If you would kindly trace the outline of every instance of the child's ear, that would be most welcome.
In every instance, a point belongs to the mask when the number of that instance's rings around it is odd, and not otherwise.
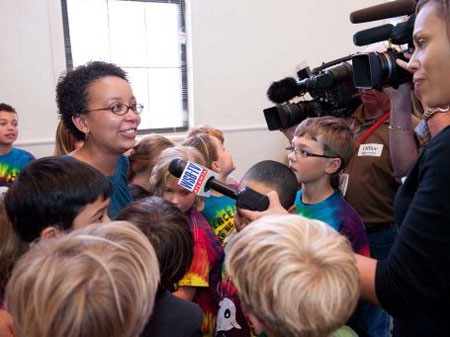
[[[217,173],[220,173],[221,171],[221,167],[219,165],[218,161],[213,161],[210,166],[211,170]]]
[[[85,134],[88,134],[89,132],[89,128],[86,120],[86,116],[84,114],[80,114],[78,115],[72,116],[72,120],[77,129]]]
[[[339,158],[332,158],[330,160],[325,168],[325,172],[330,175],[331,175],[337,172],[340,168],[342,164],[342,160]]]
[[[296,214],[296,206],[294,205],[293,204],[290,208],[289,206],[288,213],[292,214]]]
[[[40,239],[46,240],[47,239],[54,238],[58,236],[59,232],[56,227],[50,226],[42,230],[40,234]]]

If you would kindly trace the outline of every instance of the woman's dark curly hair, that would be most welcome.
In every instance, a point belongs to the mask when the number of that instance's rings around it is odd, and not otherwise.
[[[108,76],[114,76],[119,77],[128,82],[127,76],[126,72],[114,64],[100,61],[94,61],[77,67],[62,74],[59,78],[56,88],[56,99],[58,107],[58,112],[65,126],[78,140],[85,140],[85,134],[77,129],[72,120],[72,116],[77,116],[86,112],[88,104],[88,91],[89,87],[92,82]]]

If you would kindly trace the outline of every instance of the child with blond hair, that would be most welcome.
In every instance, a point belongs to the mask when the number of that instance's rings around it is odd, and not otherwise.
[[[163,151],[157,163],[152,172],[151,180],[152,192],[156,195],[176,205],[186,216],[194,238],[194,255],[192,264],[188,272],[178,283],[179,288],[174,294],[184,299],[193,301],[199,305],[204,315],[202,330],[204,336],[212,336],[215,329],[218,306],[217,285],[220,280],[220,272],[223,259],[223,250],[215,234],[202,214],[196,208],[196,203],[200,202],[195,194],[178,185],[179,179],[169,173],[169,165],[173,159],[181,159],[205,165],[204,159],[197,149],[187,146],[174,146]]]
[[[117,222],[99,226],[94,224],[73,232],[57,239],[42,241],[37,244],[19,260],[8,284],[6,294],[7,303],[11,311],[19,336],[36,337],[135,337],[139,336],[152,311],[159,278],[159,270],[156,255],[149,241],[136,226],[125,222]]]
[[[226,259],[226,266],[239,292],[243,307],[257,334],[263,331],[271,337],[307,337],[356,336],[350,328],[341,328],[352,314],[359,297],[359,277],[355,258],[347,239],[321,221],[313,220],[295,215],[283,215],[262,218],[250,224],[241,231],[230,241]]]
[[[203,156],[206,162],[206,167],[218,174],[221,182],[226,183],[229,174],[235,169],[231,153],[225,149],[219,139],[214,136],[205,133],[186,138],[182,145],[195,147]],[[213,191],[211,196],[205,199],[201,212],[204,216],[217,236],[223,246],[225,241],[234,228],[234,210],[236,202],[235,200],[218,192]],[[239,186],[235,185],[236,189]]]

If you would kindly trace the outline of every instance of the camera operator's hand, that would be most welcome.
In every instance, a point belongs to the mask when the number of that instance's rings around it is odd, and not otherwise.
[[[408,62],[410,59],[414,51],[414,48],[410,48],[408,52],[403,53],[403,55],[408,61],[403,60],[398,58],[396,60],[397,65],[406,70],[410,72],[411,72],[408,68]]]
[[[270,215],[280,215],[289,214],[289,212],[282,206],[280,202],[279,197],[276,191],[272,191],[267,194],[269,201],[269,205],[268,209],[262,212],[256,211],[252,211],[244,209],[240,209],[240,215],[250,221],[253,221],[265,216]]]

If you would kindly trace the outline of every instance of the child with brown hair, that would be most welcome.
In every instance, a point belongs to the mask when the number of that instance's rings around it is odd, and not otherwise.
[[[178,283],[179,288],[174,294],[184,299],[191,300],[200,305],[204,315],[202,330],[204,336],[213,336],[215,329],[218,306],[217,285],[220,280],[220,272],[223,259],[223,250],[216,236],[205,219],[195,207],[198,196],[178,185],[179,179],[169,174],[169,166],[172,160],[178,158],[204,165],[204,159],[198,150],[192,147],[184,146],[175,146],[164,150],[161,154],[158,162],[152,172],[151,181],[153,193],[176,205],[186,216],[194,238],[194,257],[191,267],[184,277]]]
[[[326,116],[327,117],[308,118],[297,126],[291,146],[286,148],[288,152],[289,166],[296,176],[298,182],[302,188],[298,191],[295,204],[297,213],[306,217],[323,221],[345,236],[350,240],[354,252],[366,256],[370,256],[368,242],[363,222],[355,210],[347,203],[338,189],[339,175],[349,162],[354,152],[354,142],[353,133],[344,120],[336,117]]]
[[[149,194],[150,188],[150,180],[151,172],[158,160],[160,153],[167,148],[175,145],[172,141],[161,135],[155,134],[151,134],[141,139],[130,151],[129,156],[130,165],[128,175],[128,180],[130,181],[129,188],[134,200],[137,200],[136,195],[140,192],[144,195]]]
[[[230,152],[226,150],[218,138],[207,134],[199,134],[185,139],[182,145],[195,147],[203,156],[206,162],[206,167],[217,173],[221,182],[225,183],[229,174],[235,169],[232,157]],[[204,216],[217,236],[223,246],[228,235],[234,230],[234,210],[236,201],[229,197],[213,191],[211,196],[205,199],[201,212]]]
[[[117,220],[129,221],[136,225],[147,237],[156,251],[160,267],[161,276],[153,313],[140,337],[198,337],[202,336],[201,328],[203,317],[202,311],[196,304],[177,297],[172,294],[174,287],[183,277],[189,269],[192,263],[194,242],[190,228],[186,218],[182,211],[172,204],[159,197],[153,196],[139,201],[129,206],[118,215]]]

